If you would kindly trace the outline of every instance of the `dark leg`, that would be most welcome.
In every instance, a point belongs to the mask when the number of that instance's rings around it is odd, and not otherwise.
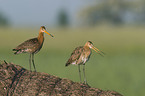
[[[30,72],[31,70],[31,54],[30,52],[29,62]]]
[[[81,74],[80,65],[78,65],[78,68],[80,80],[81,83]]]
[[[32,61],[35,72],[36,72],[36,70],[34,62],[34,54],[32,54]]]
[[[84,83],[87,84],[85,73],[85,64],[83,64],[83,69],[84,79]]]

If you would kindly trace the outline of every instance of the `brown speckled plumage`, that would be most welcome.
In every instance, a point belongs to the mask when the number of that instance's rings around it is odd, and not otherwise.
[[[14,54],[26,53],[30,53],[30,60],[29,58],[30,69],[31,71],[31,60],[32,60],[35,71],[36,71],[34,61],[34,53],[35,53],[39,52],[43,45],[44,39],[44,32],[53,37],[53,35],[52,35],[46,31],[45,27],[43,26],[41,26],[40,29],[38,37],[27,40],[19,45],[15,48],[12,50],[15,51]]]
[[[84,65],[83,67],[84,79],[84,83],[88,83],[86,81],[85,72],[85,63],[89,60],[91,53],[91,49],[95,50],[96,52],[103,56],[102,54],[105,54],[103,52],[93,46],[93,43],[91,41],[87,41],[85,45],[83,46],[82,46],[75,48],[75,49],[72,53],[70,57],[65,65],[66,66],[70,65],[71,64],[78,65],[80,80],[81,83],[81,76],[80,65]]]
[[[42,42],[41,45],[38,41],[38,38],[32,38],[34,39],[30,39],[24,42],[18,46],[14,49],[13,50],[13,51],[17,51],[13,54],[26,53],[34,53],[38,52],[41,48],[43,44]]]
[[[91,52],[90,48],[86,48],[82,46],[76,48],[75,49],[72,53],[71,56],[67,62],[66,65],[67,66],[73,63],[73,64],[77,65],[78,64],[84,64],[86,63],[82,60],[81,59],[84,55],[87,59],[87,61],[88,61],[91,54]]]

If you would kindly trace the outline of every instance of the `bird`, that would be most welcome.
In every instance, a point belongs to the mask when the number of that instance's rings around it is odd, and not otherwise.
[[[78,68],[80,81],[81,83],[81,74],[80,65],[83,65],[83,69],[84,83],[87,84],[87,82],[85,74],[85,64],[89,59],[92,52],[91,53],[91,49],[92,49],[98,53],[102,56],[104,56],[105,53],[98,49],[99,48],[94,47],[92,42],[91,41],[87,41],[84,46],[80,46],[75,48],[75,49],[71,54],[70,58],[68,60],[65,65],[66,67],[70,65],[70,64],[77,65],[78,65]]]
[[[44,33],[46,33],[52,37],[54,37],[54,36],[47,32],[45,26],[41,26],[40,28],[38,37],[30,39],[27,40],[22,43],[15,48],[11,50],[15,51],[14,52],[14,54],[27,53],[31,54],[30,55],[29,60],[30,72],[31,70],[31,63],[33,63],[33,66],[36,73],[36,70],[34,60],[34,53],[35,55],[38,51],[39,52],[43,45],[44,39]]]

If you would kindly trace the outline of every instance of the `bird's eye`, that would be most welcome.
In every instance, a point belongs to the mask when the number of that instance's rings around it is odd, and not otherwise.
[[[43,31],[45,31],[44,27],[42,30]]]

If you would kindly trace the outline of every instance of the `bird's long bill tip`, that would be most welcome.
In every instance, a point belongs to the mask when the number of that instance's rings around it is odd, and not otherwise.
[[[104,57],[105,53],[104,55],[104,52],[103,52],[97,48],[93,46],[92,49],[102,56]]]
[[[54,36],[46,31],[43,31],[52,37],[54,37]]]
[[[50,35],[51,37],[55,37],[51,34]]]

